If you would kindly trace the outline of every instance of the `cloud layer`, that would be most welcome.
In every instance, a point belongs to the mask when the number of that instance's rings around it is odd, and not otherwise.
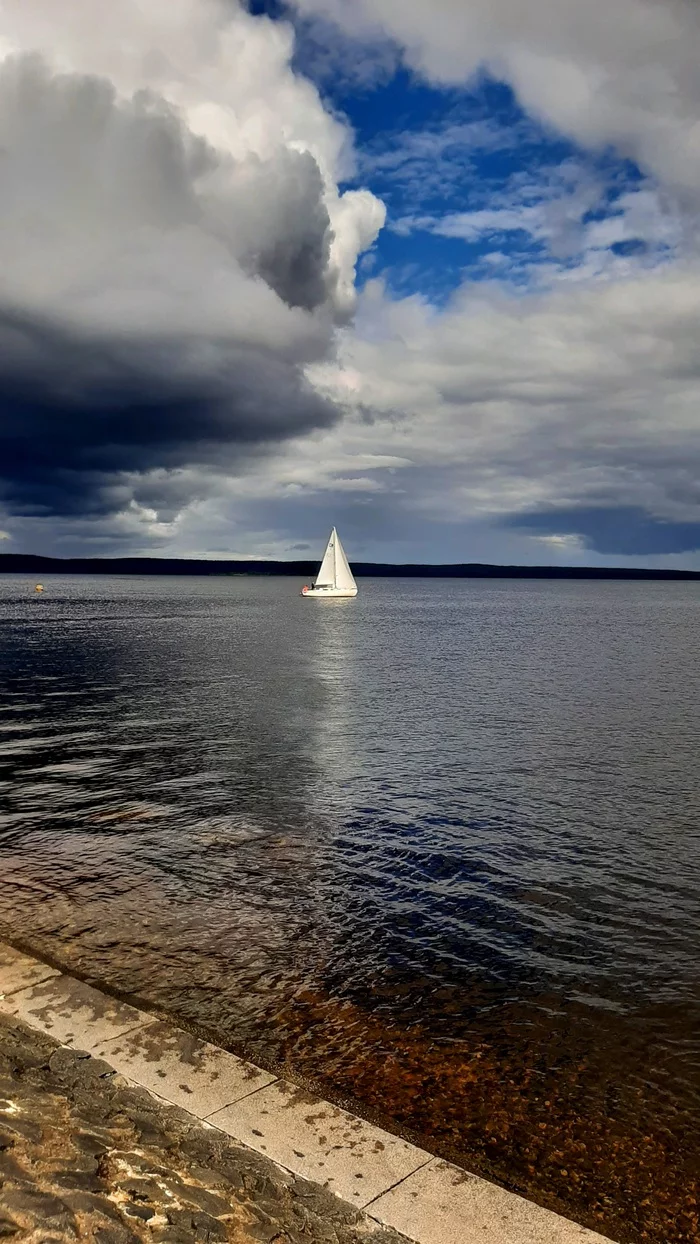
[[[374,427],[376,449],[402,457],[406,466],[383,475],[383,487],[396,493],[395,505],[421,509],[433,523],[467,523],[476,518],[536,536],[582,537],[582,544],[603,553],[640,555],[688,551],[700,547],[700,489],[697,466],[700,456],[700,366],[696,345],[700,323],[700,265],[619,273],[604,280],[564,280],[538,293],[507,292],[494,283],[465,287],[440,314],[417,298],[388,302],[380,284],[366,290],[358,331],[345,337],[342,370],[322,369],[329,392],[385,415]]]
[[[316,62],[349,65],[358,90],[390,75],[398,57],[429,83],[461,87],[485,72],[511,86],[529,116],[580,147],[530,176],[517,169],[495,197],[486,181],[455,202],[471,166],[468,148],[505,143],[489,118],[406,132],[398,144],[377,139],[356,157],[350,128],[295,66],[293,26],[249,13],[235,0],[32,0],[5,0],[0,13],[0,397],[0,495],[3,529],[23,531],[40,548],[46,516],[59,516],[76,552],[85,541],[116,541],[122,548],[281,555],[339,521],[355,555],[498,560],[691,556],[700,546],[700,365],[700,253],[697,230],[700,171],[700,11],[685,0],[596,0],[584,10],[572,0],[537,0],[525,10],[510,0],[438,0],[428,8],[391,0],[295,0],[297,10],[314,21]],[[450,299],[389,293],[402,286],[391,270],[356,294],[356,267],[384,224],[384,206],[358,178],[402,176],[417,202],[391,223],[394,237],[479,248],[479,280],[463,279]],[[610,192],[600,155],[610,148],[639,164]],[[433,206],[420,210],[421,184],[432,177]],[[439,210],[442,185],[449,185],[450,207]],[[455,144],[462,144],[458,174],[451,166]]]
[[[395,428],[382,447],[401,451],[413,464],[402,473],[405,486],[436,521],[467,523],[479,518],[565,548],[638,556],[681,553],[699,549],[700,372],[695,344],[700,334],[698,207],[700,200],[700,81],[695,60],[700,41],[700,9],[684,0],[625,0],[581,6],[573,0],[538,0],[525,8],[508,0],[439,0],[429,8],[393,0],[294,0],[300,13],[335,22],[360,47],[370,39],[393,41],[407,65],[426,81],[451,88],[488,75],[511,86],[526,113],[593,154],[611,149],[637,164],[648,180],[619,192],[614,208],[601,211],[610,188],[569,165],[572,186],[557,186],[568,170],[562,163],[550,185],[516,176],[501,198],[473,206],[461,210],[413,211],[392,224],[404,236],[430,235],[481,245],[481,284],[466,284],[439,313],[417,296],[392,301],[378,285],[363,318],[367,327],[345,342],[347,367],[364,406],[393,413]],[[511,253],[518,237],[548,249],[551,262],[518,266],[519,293],[497,285],[517,269]],[[407,134],[399,151],[403,160],[416,151],[417,138]]]
[[[367,192],[340,196],[334,179],[348,154],[347,134],[325,111],[310,85],[295,77],[289,66],[290,35],[263,22],[258,68],[275,78],[288,112],[275,112],[272,85],[263,112],[239,119],[221,76],[218,104],[197,71],[211,55],[213,65],[239,22],[235,71],[261,34],[253,19],[236,8],[178,3],[169,23],[164,6],[113,5],[103,27],[95,21],[94,6],[66,1],[48,6],[4,6],[0,27],[7,54],[0,68],[0,263],[3,275],[0,309],[0,495],[14,513],[55,513],[121,511],[137,495],[157,508],[163,493],[162,472],[217,465],[235,471],[249,452],[332,422],[340,413],[305,380],[304,368],[332,350],[334,326],[352,310],[354,267],[359,251],[371,242],[382,219],[382,206]],[[171,481],[169,510],[207,489],[191,471]],[[116,16],[120,34],[109,46]]]
[[[430,5],[407,4],[402,0],[294,0],[299,11],[333,19],[352,35],[395,39],[409,65],[433,81],[458,85],[484,68],[512,85],[527,110],[587,147],[611,145],[695,198],[700,188],[700,81],[697,71],[697,50],[700,45],[700,9],[690,0],[593,0],[583,6],[575,0],[535,0],[526,6],[512,0],[437,0]]]

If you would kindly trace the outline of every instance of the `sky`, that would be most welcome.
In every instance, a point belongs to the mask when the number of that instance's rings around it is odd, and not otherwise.
[[[412,6],[401,0],[166,0],[3,0],[0,21],[0,550],[70,556],[319,557],[334,523],[352,560],[700,567],[700,8],[690,0],[442,0]]]

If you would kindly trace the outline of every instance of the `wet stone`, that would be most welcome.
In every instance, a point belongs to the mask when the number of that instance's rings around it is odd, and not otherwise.
[[[141,1176],[145,1178],[162,1177],[167,1177],[170,1172],[166,1166],[158,1164],[151,1153],[136,1152],[126,1150],[112,1153],[112,1157],[132,1173],[132,1179]]]
[[[55,1167],[55,1178],[59,1179],[63,1174],[70,1173],[71,1175],[76,1174],[94,1175],[98,1170],[99,1165],[98,1158],[93,1154],[85,1153],[81,1151],[77,1154],[71,1154],[70,1158],[61,1160]]]
[[[204,1213],[192,1213],[185,1210],[173,1210],[168,1212],[169,1223],[176,1228],[189,1233],[189,1239],[203,1241],[226,1241],[228,1237],[228,1232],[225,1224],[218,1222],[216,1218]]]
[[[135,1217],[140,1219],[145,1222],[149,1221],[155,1216],[156,1210],[146,1205],[131,1204],[124,1206],[124,1212],[130,1217]]]
[[[75,1214],[81,1214],[104,1217],[121,1223],[120,1210],[106,1196],[81,1191],[77,1192],[66,1192],[64,1198],[67,1204]]]
[[[70,1221],[72,1217],[71,1211],[62,1200],[51,1194],[25,1188],[11,1188],[3,1187],[3,1194],[4,1207],[9,1210],[34,1215],[46,1222],[57,1219]]]
[[[59,1046],[49,1057],[49,1068],[56,1075],[60,1076],[75,1068],[82,1062],[87,1061],[90,1057],[88,1052],[76,1049]]]
[[[126,1227],[122,1225],[96,1228],[95,1234],[94,1232],[96,1244],[141,1244],[142,1237],[135,1234]]]
[[[170,1190],[175,1197],[182,1201],[189,1202],[208,1214],[218,1216],[227,1214],[230,1210],[230,1202],[202,1187],[198,1187],[194,1184],[186,1184],[176,1179],[169,1177],[164,1180],[165,1187]]]
[[[132,1201],[152,1204],[160,1202],[163,1198],[162,1188],[154,1181],[146,1179],[131,1178],[117,1180],[116,1186],[128,1195]]]
[[[19,1072],[32,1068],[46,1065],[52,1053],[55,1049],[55,1045],[49,1038],[37,1033],[36,1039],[22,1049],[17,1049],[11,1041],[6,1039],[6,1029],[0,1029],[0,1060],[9,1057]],[[0,1075],[0,1086],[3,1079]]]
[[[14,1180],[21,1184],[24,1177],[24,1172],[9,1151],[0,1152],[0,1183],[6,1180]]]
[[[4,1113],[0,1112],[0,1238],[42,1244],[67,1244],[75,1238],[101,1244],[268,1244],[385,1244],[402,1244],[399,1235],[376,1228],[368,1233],[367,1219],[320,1187],[277,1168],[270,1161],[200,1123],[180,1108],[166,1106],[144,1090],[118,1083],[108,1064],[74,1049],[64,1049],[17,1018],[0,1014],[0,1081],[3,1085]]]
[[[92,1192],[98,1193],[105,1190],[106,1185],[104,1180],[94,1173],[79,1171],[67,1171],[63,1172],[56,1172],[53,1176],[54,1182],[62,1189]]]
[[[38,1123],[29,1118],[21,1116],[3,1116],[3,1129],[17,1137],[21,1137],[34,1143],[40,1143],[42,1139],[42,1130]]]
[[[107,1135],[101,1136],[95,1134],[78,1132],[73,1138],[74,1145],[80,1150],[89,1154],[99,1155],[105,1152],[110,1139]]]
[[[231,1187],[231,1182],[222,1174],[215,1170],[195,1164],[190,1169],[191,1177],[206,1188],[219,1191]]]

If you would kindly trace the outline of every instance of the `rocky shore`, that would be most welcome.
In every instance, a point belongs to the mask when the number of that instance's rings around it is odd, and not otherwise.
[[[59,1044],[14,1019],[0,1015],[0,1239],[31,1244],[56,1244],[79,1239],[101,1244],[188,1244],[194,1241],[240,1244],[405,1244],[404,1237],[382,1229],[319,1186],[285,1172],[264,1157],[229,1142],[224,1135],[129,1083],[105,1062]]]

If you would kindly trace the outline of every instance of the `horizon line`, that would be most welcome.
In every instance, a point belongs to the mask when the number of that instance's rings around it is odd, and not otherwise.
[[[319,559],[278,559],[259,557],[209,558],[203,557],[174,557],[143,555],[85,556],[58,557],[49,555],[24,553],[0,553],[0,573],[23,572],[41,568],[44,573],[63,573],[71,569],[76,573],[98,573],[101,567],[134,573],[139,568],[155,573],[177,573],[178,569],[201,574],[249,573],[315,574]],[[353,571],[360,576],[397,577],[402,573],[410,577],[501,577],[598,578],[694,580],[700,579],[700,570],[653,567],[586,566],[468,562],[435,563],[429,562],[376,562],[352,560]]]

